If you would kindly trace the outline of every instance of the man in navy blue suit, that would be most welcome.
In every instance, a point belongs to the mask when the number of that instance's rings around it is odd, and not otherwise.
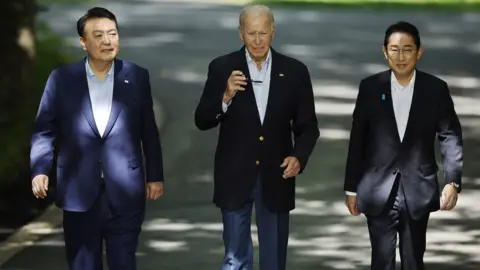
[[[48,175],[54,160],[54,142],[58,155],[57,163],[56,204],[65,211],[63,223],[68,265],[71,270],[102,270],[102,259],[103,239],[106,243],[107,261],[110,269],[136,269],[135,255],[145,211],[145,199],[156,199],[163,194],[163,178],[162,155],[158,130],[155,120],[148,71],[130,62],[116,59],[119,51],[118,27],[115,15],[106,9],[97,7],[91,9],[77,21],[77,27],[81,46],[89,55],[81,61],[53,70],[48,80],[40,103],[31,145],[32,191],[37,198],[46,198],[49,180]],[[145,159],[145,170],[142,153]]]
[[[304,172],[311,154],[320,135],[315,111],[314,96],[308,68],[301,62],[278,52],[271,45],[275,36],[275,21],[272,11],[265,5],[248,5],[241,12],[239,18],[239,36],[243,44],[239,50],[216,58],[209,63],[206,82],[195,112],[195,124],[199,130],[207,130],[219,127],[218,141],[214,161],[214,187],[213,202],[221,210],[223,229],[224,255],[220,265],[222,270],[240,269],[247,270],[254,270],[254,251],[251,233],[251,217],[254,206],[259,246],[259,270],[285,270],[287,266],[288,241],[290,228],[290,213],[295,207],[295,188],[298,175]]]

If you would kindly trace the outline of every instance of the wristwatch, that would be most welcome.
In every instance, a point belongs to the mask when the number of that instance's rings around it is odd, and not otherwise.
[[[455,188],[458,193],[460,186],[460,185],[454,182],[452,182],[448,184],[451,185]]]

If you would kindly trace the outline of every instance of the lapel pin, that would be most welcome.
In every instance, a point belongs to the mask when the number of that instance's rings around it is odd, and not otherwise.
[[[128,84],[130,82],[127,80],[123,81]]]
[[[382,94],[381,97],[382,100],[385,100],[385,94]]]
[[[279,76],[283,77],[285,75],[282,73],[280,73]]]

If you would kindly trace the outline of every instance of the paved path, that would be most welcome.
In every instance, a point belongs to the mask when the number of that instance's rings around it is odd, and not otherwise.
[[[480,205],[475,197],[480,195],[480,170],[473,160],[480,156],[480,82],[478,65],[480,53],[480,15],[459,14],[455,15],[420,13],[409,14],[315,10],[274,10],[277,24],[277,38],[273,45],[277,50],[298,58],[308,65],[313,79],[322,139],[318,143],[304,175],[298,179],[297,208],[293,213],[288,268],[293,270],[324,269],[368,269],[370,250],[364,217],[349,217],[343,203],[342,182],[349,124],[358,82],[362,78],[386,67],[380,50],[386,25],[401,19],[409,20],[419,26],[426,49],[421,68],[448,79],[465,131],[465,177],[466,187],[455,213],[438,212],[432,215],[428,236],[428,251],[425,257],[430,269],[441,270],[455,266],[456,270],[480,269]],[[116,13],[120,22],[122,46],[121,56],[149,68],[155,96],[164,104],[166,116],[162,137],[167,171],[165,197],[159,201],[149,203],[147,216],[138,251],[138,268],[142,270],[157,269],[175,270],[198,269],[204,270],[218,269],[222,255],[220,212],[211,204],[213,155],[216,139],[216,131],[202,133],[196,130],[193,121],[193,112],[201,92],[209,61],[220,54],[227,53],[240,47],[236,30],[239,8],[202,4],[170,4],[159,1],[125,1],[101,1],[102,5]],[[61,230],[57,229],[11,259],[2,269],[19,270],[66,270]],[[48,19],[56,31],[73,41],[76,50],[75,21],[86,10],[86,6],[53,7],[44,17]]]

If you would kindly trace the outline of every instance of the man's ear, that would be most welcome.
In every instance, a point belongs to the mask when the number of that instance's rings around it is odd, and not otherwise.
[[[424,50],[424,46],[423,48],[422,44],[418,50],[417,55],[417,60],[418,60],[422,57]]]
[[[86,39],[85,41],[84,37],[80,37],[79,40],[80,45],[84,51],[87,51],[86,44],[85,46]]]
[[[382,49],[385,59],[388,60],[388,55],[387,48],[384,46],[382,46]]]
[[[240,39],[244,44],[245,42],[243,38],[242,31],[243,31],[240,25],[238,28],[239,36]]]

